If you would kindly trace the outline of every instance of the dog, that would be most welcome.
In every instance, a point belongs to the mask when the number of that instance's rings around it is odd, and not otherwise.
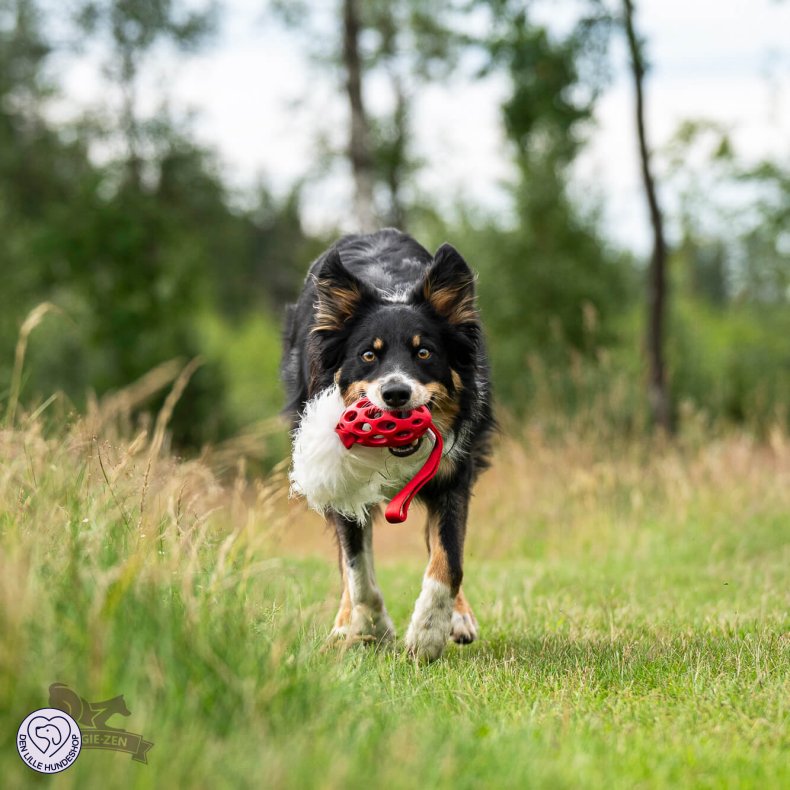
[[[312,264],[298,302],[287,307],[281,371],[287,398],[285,412],[292,421],[294,439],[291,476],[292,490],[307,497],[309,504],[324,514],[337,537],[342,585],[341,601],[332,632],[334,639],[392,642],[396,634],[374,574],[372,547],[372,516],[379,503],[413,477],[431,449],[425,436],[406,448],[344,447],[333,430],[343,410],[364,396],[381,410],[409,410],[426,404],[445,443],[438,473],[418,494],[428,513],[426,536],[429,560],[405,639],[408,652],[418,660],[437,660],[450,640],[467,645],[478,637],[477,621],[462,591],[464,541],[472,486],[487,466],[495,423],[492,412],[489,366],[477,304],[474,274],[462,256],[449,244],[442,245],[433,256],[412,237],[393,228],[371,234],[343,236]]]

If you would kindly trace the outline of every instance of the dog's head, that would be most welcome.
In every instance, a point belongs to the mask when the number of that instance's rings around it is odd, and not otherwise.
[[[437,252],[422,281],[396,301],[385,298],[346,269],[336,251],[330,254],[316,277],[317,298],[316,321],[313,331],[320,368],[333,376],[346,403],[350,405],[364,395],[383,410],[406,410],[428,404],[440,429],[449,429],[460,411],[464,387],[469,385],[480,332],[473,273],[462,257],[452,246],[445,244]]]

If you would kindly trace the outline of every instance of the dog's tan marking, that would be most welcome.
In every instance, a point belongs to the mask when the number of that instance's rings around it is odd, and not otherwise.
[[[417,659],[431,661],[436,659],[441,655],[448,640],[451,636],[454,601],[458,591],[452,589],[450,568],[448,556],[441,543],[438,518],[430,515],[426,528],[426,539],[429,548],[430,558],[423,580],[420,594],[416,602],[405,640],[409,653]]]
[[[444,436],[450,431],[460,410],[460,403],[454,396],[450,394],[446,387],[440,383],[436,382],[432,382],[424,385],[431,395],[433,421]]]
[[[463,384],[459,373],[455,370],[451,368],[451,377],[453,385],[456,390],[463,390]]]
[[[455,598],[454,607],[454,611],[460,614],[471,614],[472,610],[465,596],[462,588],[460,588]]]
[[[372,386],[372,382],[363,380],[361,381],[353,382],[343,391],[341,391],[341,395],[346,406],[352,405],[366,394],[367,390]]]
[[[456,470],[457,462],[455,458],[449,454],[447,454],[442,458],[437,475],[438,477],[446,479],[452,477]]]
[[[342,368],[339,368],[336,372],[334,376],[334,381],[336,385],[339,385],[339,382],[342,371]]]
[[[438,382],[430,382],[424,385],[425,387],[436,400],[446,400],[451,398],[449,391],[444,385]]]
[[[343,640],[348,644],[358,641],[369,642],[377,644],[392,641],[396,634],[376,581],[373,561],[372,524],[369,522],[358,527],[363,530],[363,550],[350,562],[342,547],[339,549],[341,573],[343,588],[340,605],[330,639],[334,640]]]
[[[384,341],[380,338],[375,338],[373,344],[373,348],[378,351],[382,350],[384,346]]]
[[[437,519],[433,517],[429,517],[426,527],[426,537],[430,556],[425,575],[430,578],[451,588],[451,576],[448,556],[444,547],[441,542],[439,528],[439,523]]]
[[[452,640],[459,644],[468,644],[474,641],[477,637],[477,622],[473,612],[465,597],[462,589],[459,590],[455,598],[453,612],[451,622],[451,632],[450,636]]]
[[[479,321],[479,315],[477,310],[474,289],[474,278],[470,277],[449,285],[437,286],[430,277],[426,280],[423,290],[424,297],[437,313],[445,318],[452,324],[475,323]]]
[[[315,325],[311,332],[337,331],[341,329],[347,320],[353,316],[363,296],[357,287],[341,288],[327,280],[318,279],[317,283],[318,293],[318,299],[315,305]]]
[[[344,565],[341,560],[342,591],[339,609],[336,616],[334,624],[334,629],[340,633],[350,625],[352,608],[347,576]]]
[[[420,347],[421,343],[421,337],[419,334],[415,334],[412,338],[412,345],[415,349]]]

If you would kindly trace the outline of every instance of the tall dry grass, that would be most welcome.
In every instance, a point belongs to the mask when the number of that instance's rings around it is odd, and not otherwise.
[[[547,438],[541,430],[528,427],[517,435],[500,439],[494,465],[479,484],[472,508],[471,548],[488,557],[504,557],[517,547],[566,552],[591,537],[618,534],[624,551],[632,548],[646,522],[661,524],[670,534],[700,520],[714,524],[720,519],[742,524],[747,532],[750,520],[764,513],[787,513],[790,537],[790,438],[777,427],[764,442],[745,432],[731,431],[706,440],[698,434],[672,442],[662,439],[596,440],[595,436],[567,433],[562,437]]]
[[[58,628],[51,609],[42,605],[47,580],[90,589],[90,608],[86,619],[97,627],[123,589],[178,585],[184,606],[196,610],[214,588],[245,582],[260,572],[272,531],[282,518],[281,498],[286,495],[282,470],[262,481],[248,478],[243,459],[237,456],[235,473],[220,480],[214,467],[227,468],[232,447],[219,451],[206,450],[199,458],[180,459],[170,452],[166,425],[198,361],[183,365],[173,360],[157,367],[132,385],[101,400],[91,399],[85,415],[69,415],[53,423],[46,413],[54,398],[27,413],[19,404],[18,389],[14,389],[0,436],[0,630],[0,677],[6,684],[15,674],[19,658],[25,651],[31,621],[41,628]],[[131,416],[156,392],[171,388],[159,415],[147,424]],[[16,357],[22,366],[24,345]]]

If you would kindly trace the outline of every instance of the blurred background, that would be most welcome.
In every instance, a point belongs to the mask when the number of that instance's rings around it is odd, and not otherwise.
[[[758,434],[789,421],[790,380],[790,2],[738,1],[456,0],[228,0],[218,3],[184,0],[0,0],[0,399],[61,416],[81,411],[159,369],[164,379],[196,357],[200,363],[172,413],[173,440],[185,452],[238,435],[257,437],[256,451],[266,464],[284,456],[286,437],[271,421],[280,408],[279,329],[283,307],[297,295],[310,261],[340,234],[394,224],[432,249],[449,239],[475,268],[503,417],[529,421],[545,434],[569,429],[615,435],[642,434],[652,429],[721,431],[736,424]],[[166,391],[143,386],[136,421],[161,409]],[[44,304],[24,326],[25,360],[15,368],[15,351],[26,316]]]

